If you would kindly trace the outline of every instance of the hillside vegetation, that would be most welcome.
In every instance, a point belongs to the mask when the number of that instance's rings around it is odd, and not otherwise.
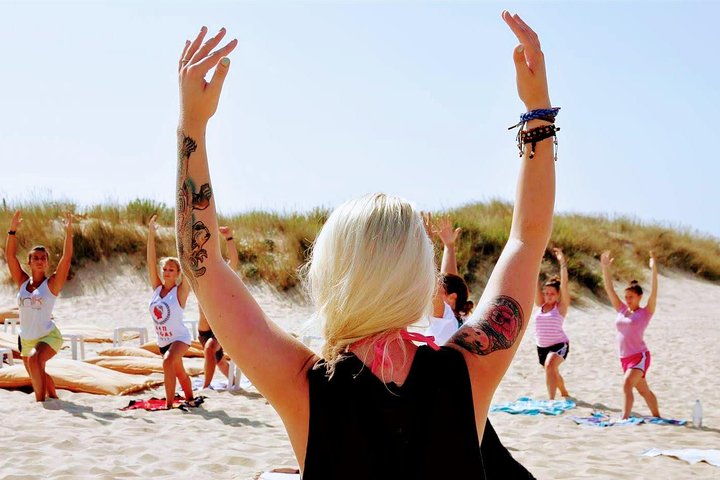
[[[561,214],[555,217],[553,234],[542,267],[542,275],[557,274],[557,267],[549,249],[555,246],[562,247],[566,256],[574,295],[585,289],[603,297],[598,258],[602,250],[609,249],[615,258],[614,273],[623,281],[636,279],[642,282],[649,271],[647,267],[648,251],[654,250],[661,268],[685,271],[714,282],[720,281],[720,242],[716,238],[655,224],[645,223],[629,218]],[[122,258],[130,261],[139,268],[144,268],[147,222],[152,214],[157,213],[159,224],[163,226],[158,236],[158,255],[175,255],[174,211],[166,205],[148,200],[136,200],[124,205],[102,205],[86,208],[63,202],[30,202],[13,205],[3,204],[0,210],[0,223],[7,226],[14,211],[20,208],[24,220],[18,234],[20,263],[25,263],[24,256],[31,246],[42,244],[50,248],[52,261],[56,262],[61,252],[63,237],[60,216],[67,209],[78,215],[75,227],[73,271],[88,263]],[[306,261],[311,244],[329,214],[326,210],[319,209],[308,213],[296,214],[253,212],[230,216],[221,216],[220,224],[232,226],[240,259],[240,275],[251,281],[263,281],[281,290],[291,289],[299,285],[298,267]],[[459,270],[473,290],[482,288],[508,237],[513,205],[503,202],[493,201],[468,205],[445,212],[434,212],[436,216],[447,214],[463,230],[457,243]],[[442,246],[438,244],[437,251],[439,256]]]

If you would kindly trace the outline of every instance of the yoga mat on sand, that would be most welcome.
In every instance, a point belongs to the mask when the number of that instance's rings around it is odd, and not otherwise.
[[[490,412],[504,412],[512,414],[535,415],[543,414],[548,415],[559,415],[568,410],[575,408],[576,404],[571,400],[534,400],[528,397],[520,397],[516,401],[502,404],[496,404],[491,406]]]
[[[574,416],[570,418],[577,424],[582,425],[587,425],[599,427],[626,426],[631,425],[639,425],[645,423],[649,423],[661,425],[672,425],[681,426],[686,424],[686,420],[682,420],[654,417],[631,417],[625,420],[619,419],[613,419],[607,414],[600,412],[594,412],[590,417],[580,417]]]
[[[653,457],[662,455],[674,457],[685,461],[691,464],[699,463],[703,461],[713,466],[720,467],[720,450],[712,449],[671,449],[665,450],[653,448],[643,453],[642,456],[646,456]]]

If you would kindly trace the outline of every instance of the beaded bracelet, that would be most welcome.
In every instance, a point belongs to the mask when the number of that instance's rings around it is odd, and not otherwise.
[[[519,127],[524,128],[526,123],[532,120],[541,120],[546,121],[550,123],[554,123],[557,115],[561,107],[555,107],[548,109],[537,109],[526,112],[520,115],[520,121],[516,124],[507,128],[510,130]]]
[[[517,138],[518,140],[519,156],[523,156],[523,145],[530,143],[531,145],[531,149],[529,155],[530,159],[534,158],[535,151],[537,142],[539,142],[548,138],[554,137],[554,158],[557,162],[557,139],[556,132],[561,129],[552,124],[534,128],[526,131],[519,131]]]

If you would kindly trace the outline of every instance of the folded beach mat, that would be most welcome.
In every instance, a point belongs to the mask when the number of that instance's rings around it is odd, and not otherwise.
[[[84,342],[93,343],[113,343],[113,334],[112,330],[99,328],[91,325],[66,325],[61,322],[57,325],[62,334],[67,334],[82,335]],[[133,338],[129,332],[127,339]],[[134,338],[138,337],[137,332],[134,332]]]
[[[8,333],[0,332],[0,348],[8,348],[12,350],[13,354],[13,358],[21,358],[20,352],[18,349],[18,335],[16,334],[13,335]]]
[[[575,408],[576,404],[571,400],[534,400],[528,397],[520,397],[516,401],[502,404],[495,404],[491,406],[490,412],[504,412],[512,414],[537,415],[541,414],[550,415],[559,415],[568,410]]]
[[[576,424],[603,427],[618,426],[637,425],[645,423],[649,423],[661,425],[672,425],[681,426],[686,424],[686,420],[681,420],[657,417],[631,417],[625,420],[612,420],[609,415],[599,412],[595,412],[589,417],[570,417]]]
[[[653,448],[641,454],[645,456],[653,457],[662,455],[674,457],[685,461],[691,464],[695,464],[703,461],[713,466],[720,467],[720,450],[712,449],[671,449],[665,450]]]
[[[140,375],[132,375],[119,372],[75,360],[53,358],[46,364],[46,371],[52,378],[57,388],[78,392],[111,395],[125,395],[137,392],[162,383],[162,379],[155,379]],[[0,369],[0,388],[14,388],[31,386],[30,379],[23,365],[16,365],[11,367]]]
[[[190,347],[184,355],[184,357],[204,357],[204,353],[202,344],[197,341],[193,341]],[[139,347],[156,354],[160,355],[160,350],[156,342],[149,342]]]
[[[138,375],[148,375],[152,373],[163,373],[163,358],[159,356],[154,356],[154,358],[131,356],[99,356],[85,360],[88,363],[120,372]],[[193,376],[201,374],[204,371],[202,367],[184,365],[188,375]]]
[[[131,400],[126,407],[120,409],[121,411],[134,410],[139,410],[156,411],[167,410],[165,398],[159,398],[153,397],[146,400]],[[203,404],[206,397],[202,396],[197,396],[188,402],[178,395],[173,400],[173,408],[178,408],[182,410],[186,410],[190,408],[195,408]]]
[[[132,356],[136,357],[157,358],[162,358],[159,354],[154,353],[142,348],[136,347],[127,347],[122,346],[118,347],[111,347],[97,352],[98,355],[103,356]]]

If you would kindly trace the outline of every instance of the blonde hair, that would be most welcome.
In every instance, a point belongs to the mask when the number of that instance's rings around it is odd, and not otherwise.
[[[389,341],[399,340],[399,331],[429,314],[433,294],[437,285],[433,247],[427,235],[419,212],[405,200],[383,194],[373,194],[345,203],[334,210],[320,232],[314,244],[310,261],[304,268],[306,287],[315,304],[326,342],[322,354],[328,365],[328,372],[332,373],[339,356],[351,345],[359,340],[376,341],[384,337]]]
[[[182,274],[181,265],[179,259],[175,257],[164,257],[160,259],[159,263],[160,271],[164,268],[167,263],[174,263],[177,269],[178,273],[178,278],[176,281],[177,286],[182,283],[183,276]]]

